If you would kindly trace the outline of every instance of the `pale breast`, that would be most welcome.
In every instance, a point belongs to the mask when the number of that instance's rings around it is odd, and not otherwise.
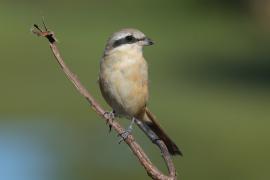
[[[117,59],[111,56],[110,59],[104,59],[101,64],[100,77],[100,85],[102,93],[104,97],[110,106],[118,113],[123,115],[134,116],[141,112],[145,106],[147,102],[148,98],[148,75],[147,64],[143,57],[139,58]]]

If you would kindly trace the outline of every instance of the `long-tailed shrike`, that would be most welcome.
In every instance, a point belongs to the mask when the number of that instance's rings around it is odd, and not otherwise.
[[[140,31],[135,29],[122,29],[111,36],[108,41],[102,58],[100,62],[99,84],[101,92],[108,104],[112,107],[113,111],[116,115],[128,117],[134,122],[134,118],[135,118],[146,124],[153,131],[154,131],[159,138],[164,141],[171,155],[183,155],[177,146],[163,130],[147,107],[147,103],[149,94],[148,89],[148,68],[147,63],[143,56],[143,47],[154,43]]]

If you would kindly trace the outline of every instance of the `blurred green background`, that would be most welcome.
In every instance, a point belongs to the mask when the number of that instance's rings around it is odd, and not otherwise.
[[[180,179],[197,180],[256,180],[269,178],[270,146],[269,136],[270,118],[270,47],[270,5],[269,1],[253,0],[209,0],[147,1],[141,0],[131,1],[127,0],[113,1],[98,0],[56,1],[32,1],[0,0],[0,39],[0,80],[1,84],[0,97],[0,180],[44,180],[63,179],[67,180],[110,179],[150,179],[125,144],[117,144],[118,139],[113,131],[110,135],[104,122],[89,107],[85,100],[76,91],[58,68],[45,39],[39,39],[31,34],[30,29],[35,22],[40,24],[43,15],[47,24],[56,34],[59,41],[59,47],[67,63],[98,100],[109,110],[99,92],[97,81],[99,62],[107,39],[113,32],[126,27],[138,28],[155,41],[155,46],[145,48],[145,56],[149,63],[150,75],[150,108],[158,118],[164,128],[182,149],[184,158],[175,157],[174,160]],[[134,134],[151,158],[162,170],[166,171],[158,149],[135,127]],[[119,120],[122,124],[127,125],[129,121]]]

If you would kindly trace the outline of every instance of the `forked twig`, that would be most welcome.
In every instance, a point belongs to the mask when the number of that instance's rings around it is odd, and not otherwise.
[[[72,83],[81,95],[86,98],[90,105],[93,110],[101,117],[108,122],[108,124],[119,134],[123,134],[124,130],[118,122],[113,120],[112,118],[106,115],[106,112],[93,97],[86,88],[85,88],[77,77],[69,68],[65,63],[60,53],[56,44],[57,41],[53,32],[48,30],[43,20],[43,23],[45,31],[42,30],[35,24],[31,31],[35,34],[42,37],[46,37],[50,43],[50,47],[55,57],[61,68],[67,77]],[[163,141],[159,140],[156,143],[159,147],[162,153],[163,158],[167,166],[169,172],[168,176],[163,174],[150,160],[138,143],[137,143],[132,135],[128,135],[128,137],[124,140],[128,146],[129,146],[133,153],[138,159],[141,164],[145,169],[147,173],[152,179],[161,180],[176,180],[176,173],[175,168],[170,155],[166,146]],[[147,130],[142,123],[136,122],[142,130]]]

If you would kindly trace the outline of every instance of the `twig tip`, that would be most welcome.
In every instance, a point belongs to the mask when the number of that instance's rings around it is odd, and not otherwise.
[[[43,31],[40,27],[39,29],[39,26],[36,24],[34,24],[32,28],[30,30],[32,33],[38,36],[46,37],[49,41],[52,44],[56,42],[57,42],[57,38],[56,40],[54,33],[53,32],[48,30],[44,21],[44,16],[42,20],[42,21],[44,29]]]

